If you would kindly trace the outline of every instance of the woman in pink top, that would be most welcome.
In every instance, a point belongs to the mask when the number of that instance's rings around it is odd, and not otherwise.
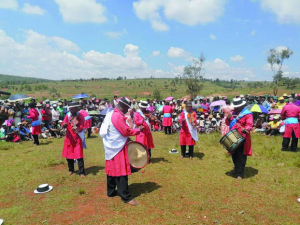
[[[221,132],[222,136],[223,136],[228,133],[230,129],[229,130],[229,125],[226,124],[226,119],[227,115],[231,113],[234,109],[231,105],[230,102],[230,100],[226,99],[226,105],[221,108],[221,109],[224,114],[224,118],[222,120],[221,128]]]
[[[41,133],[41,127],[40,122],[38,118],[39,117],[39,113],[35,108],[36,104],[34,103],[30,103],[29,105],[30,109],[28,113],[30,114],[26,117],[32,119],[31,127],[32,125],[32,135],[34,140],[34,144],[37,145],[39,145],[38,135]]]
[[[173,112],[171,105],[170,107],[168,100],[165,104],[165,106],[163,108],[163,126],[165,130],[165,134],[171,134],[172,121],[172,117],[171,116]]]

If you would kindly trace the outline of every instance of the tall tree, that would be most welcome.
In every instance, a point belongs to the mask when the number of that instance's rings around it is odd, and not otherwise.
[[[273,81],[274,85],[273,88],[273,92],[275,96],[277,95],[278,91],[279,82],[282,80],[283,74],[282,68],[284,60],[289,59],[292,54],[293,56],[293,51],[288,48],[282,50],[270,49],[269,53],[268,54],[267,60],[271,67],[271,69],[273,73]]]
[[[200,56],[200,57],[196,59],[194,59],[192,64],[187,66],[184,68],[184,72],[182,77],[184,82],[187,87],[187,93],[190,94],[191,98],[193,99],[200,93],[204,86],[202,82],[203,80],[204,71],[204,67],[203,65],[205,61],[205,58],[202,52]]]

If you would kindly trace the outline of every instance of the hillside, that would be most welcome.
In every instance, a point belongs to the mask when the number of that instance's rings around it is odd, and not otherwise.
[[[38,78],[30,77],[15,76],[11,75],[6,75],[0,74],[0,83],[2,88],[3,88],[7,85],[27,84],[42,83],[50,82],[52,80]]]
[[[172,96],[176,98],[182,98],[187,96],[186,87],[181,80],[174,82],[174,79],[136,79],[132,80],[102,80],[84,81],[86,80],[78,81],[49,81],[46,83],[15,85],[7,85],[7,87],[1,89],[11,92],[12,94],[19,93],[27,94],[38,99],[45,99],[49,98],[56,99],[60,98],[65,99],[71,99],[75,94],[85,93],[91,96],[95,96],[101,98],[107,98],[112,99],[114,95],[121,96],[127,96],[131,98],[143,99],[148,98],[153,98],[153,94],[155,89],[159,90],[162,98],[163,99],[169,96]],[[247,94],[256,95],[273,94],[272,88],[269,82],[262,82],[257,86],[252,86],[253,82],[239,82],[234,89],[222,86],[223,85],[210,81],[204,81],[204,87],[200,94],[204,96],[211,96],[215,95],[233,97],[239,94]],[[277,96],[279,96],[286,92],[289,93],[294,92],[299,93],[299,87],[295,87],[294,89],[289,89],[285,86],[280,86]]]

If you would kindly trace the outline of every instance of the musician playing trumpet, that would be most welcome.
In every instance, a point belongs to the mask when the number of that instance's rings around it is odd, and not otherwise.
[[[189,155],[190,159],[193,159],[194,149],[194,147],[196,143],[197,140],[198,142],[198,135],[196,126],[197,124],[197,114],[192,110],[192,106],[191,102],[187,102],[186,105],[186,110],[183,110],[180,115],[179,123],[182,124],[180,132],[180,138],[181,154],[181,158],[184,158],[186,153],[186,146],[189,146]]]
[[[83,115],[78,112],[80,106],[78,102],[72,102],[68,104],[70,110],[67,114],[61,124],[63,128],[66,128],[66,135],[64,141],[64,145],[62,155],[64,157],[67,159],[69,171],[69,175],[72,175],[74,172],[74,159],[77,159],[78,162],[79,174],[81,177],[85,177],[84,161],[83,157],[83,148],[86,148],[85,139],[84,129],[84,125],[85,119]]]
[[[245,142],[237,148],[233,154],[231,155],[234,166],[234,169],[237,180],[241,180],[244,173],[247,157],[252,155],[252,151],[250,131],[252,130],[253,126],[253,117],[252,112],[245,108],[246,104],[246,101],[245,101],[240,98],[234,98],[232,104],[233,107],[238,116],[235,119],[230,112],[227,116],[226,123],[228,125],[230,130],[236,129],[241,135],[245,137]]]

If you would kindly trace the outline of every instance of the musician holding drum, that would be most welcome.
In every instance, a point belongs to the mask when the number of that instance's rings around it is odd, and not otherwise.
[[[245,138],[244,142],[238,145],[234,152],[231,152],[231,154],[234,165],[235,174],[238,180],[242,180],[242,178],[247,160],[247,156],[251,156],[252,154],[251,138],[250,133],[253,127],[253,117],[252,113],[245,107],[247,102],[239,98],[234,98],[232,104],[237,115],[235,119],[230,112],[227,116],[226,124],[229,125],[230,131],[235,130]]]
[[[105,171],[107,175],[107,193],[108,197],[113,197],[119,194],[124,202],[134,206],[138,205],[137,201],[133,199],[129,191],[128,182],[128,177],[131,173],[131,168],[128,155],[128,137],[138,135],[144,127],[142,126],[136,129],[131,129],[126,123],[126,119],[125,115],[128,111],[131,105],[130,99],[123,97],[118,103],[115,109],[107,114],[103,123],[100,129],[100,134],[103,138],[103,142],[105,151]]]

